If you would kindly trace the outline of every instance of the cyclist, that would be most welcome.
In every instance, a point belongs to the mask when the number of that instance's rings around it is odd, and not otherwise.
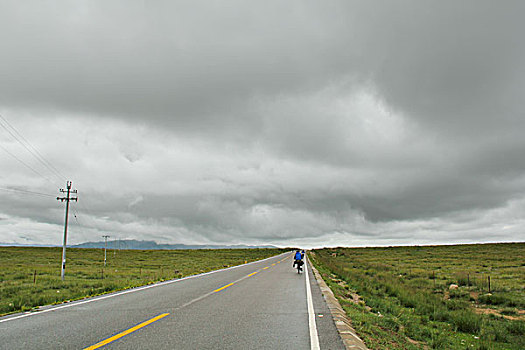
[[[295,254],[294,259],[293,267],[297,266],[296,265],[296,264],[300,266],[300,268],[303,264],[303,260],[302,262],[303,255],[300,250],[297,250]]]

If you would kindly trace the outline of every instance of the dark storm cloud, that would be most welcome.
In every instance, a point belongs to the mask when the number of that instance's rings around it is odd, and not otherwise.
[[[521,99],[525,88],[524,2],[518,1],[401,1],[388,3],[365,1],[308,2],[301,1],[248,3],[240,1],[199,4],[194,2],[41,2],[4,2],[0,14],[0,107],[22,117],[28,129],[58,117],[77,138],[71,154],[77,154],[77,167],[68,168],[87,189],[94,225],[106,229],[112,221],[123,230],[146,229],[151,222],[167,238],[171,229],[181,235],[191,232],[203,239],[219,241],[247,238],[258,240],[328,235],[335,232],[403,240],[416,236],[420,226],[446,233],[467,216],[472,225],[459,228],[473,231],[491,211],[504,210],[513,218],[525,194],[524,142],[525,113]],[[54,214],[21,204],[10,207],[5,203],[1,212],[20,217],[28,216],[39,222],[53,223]],[[144,182],[163,183],[163,192]],[[123,188],[122,193],[103,194],[115,187]],[[497,222],[506,221],[504,214],[494,216]],[[0,180],[16,186],[12,179]]]
[[[3,74],[7,78],[1,92],[4,103],[29,104],[75,110],[86,110],[104,114],[113,114],[141,119],[146,115],[164,123],[202,128],[207,121],[215,126],[230,122],[243,123],[238,113],[245,113],[247,100],[256,93],[277,93],[317,86],[335,75],[343,57],[333,54],[334,44],[328,38],[333,32],[324,28],[325,21],[312,18],[312,10],[297,2],[287,5],[289,11],[284,14],[279,6],[274,6],[238,3],[234,5],[208,4],[201,6],[178,2],[164,2],[149,6],[139,5],[127,2],[99,5],[87,2],[81,5],[62,3],[60,12],[56,7],[31,6],[14,2],[2,15],[4,26]]]
[[[114,115],[141,120],[145,117],[182,128],[212,132],[237,128],[234,133],[248,131],[255,136],[261,121],[251,110],[251,99],[260,95],[273,97],[315,90],[342,79],[348,83],[340,89],[354,89],[365,81],[376,90],[380,97],[418,122],[439,126],[452,134],[483,133],[511,122],[522,121],[523,110],[519,103],[523,87],[525,50],[521,37],[523,4],[519,2],[492,3],[475,1],[453,2],[410,1],[385,4],[369,2],[338,2],[327,5],[300,2],[253,4],[237,3],[228,5],[220,3],[203,6],[177,2],[158,2],[149,6],[130,2],[105,4],[57,2],[52,6],[13,2],[2,11],[2,56],[0,95],[4,105],[30,105]],[[307,126],[318,122],[309,118],[302,122]],[[322,149],[322,143],[312,142]]]
[[[501,6],[488,2],[467,1],[463,2],[412,2],[408,8],[403,8],[394,3],[387,4],[379,9],[373,5],[367,10],[368,16],[360,16],[355,18],[370,40],[361,45],[366,46],[375,64],[373,81],[381,94],[394,108],[400,108],[416,119],[435,124],[452,133],[485,132],[508,122],[517,121],[523,122],[523,110],[518,103],[525,76],[523,61],[525,50],[520,33],[523,29],[520,13],[525,9],[523,2],[504,2]]]

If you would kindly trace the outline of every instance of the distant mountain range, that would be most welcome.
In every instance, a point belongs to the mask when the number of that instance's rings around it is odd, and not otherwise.
[[[243,249],[266,248],[276,248],[275,246],[267,245],[260,246],[240,245],[196,245],[174,244],[159,244],[155,241],[133,240],[112,240],[107,242],[107,249],[124,249],[147,250],[156,250],[195,249]],[[97,242],[88,242],[70,246],[76,248],[104,248],[104,241],[99,241]]]

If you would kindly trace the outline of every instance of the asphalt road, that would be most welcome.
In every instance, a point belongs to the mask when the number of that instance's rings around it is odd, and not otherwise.
[[[306,274],[298,274],[292,267],[292,253],[287,253],[265,260],[179,280],[175,280],[58,306],[45,308],[41,311],[0,318],[0,349],[208,349],[313,349],[317,340],[321,349],[345,349],[342,343],[313,274],[308,270],[312,308],[308,309]]]

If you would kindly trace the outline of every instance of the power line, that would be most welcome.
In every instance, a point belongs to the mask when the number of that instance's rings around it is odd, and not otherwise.
[[[86,226],[88,226],[84,218],[88,217],[89,216],[83,217],[81,216],[76,208],[72,208],[74,217],[77,224],[78,225],[84,228],[83,229],[84,231]],[[91,217],[90,220],[92,220]],[[76,202],[79,203],[81,202]],[[95,225],[90,225],[93,226]]]
[[[78,219],[78,213],[76,209],[74,207],[73,209],[74,213],[74,217],[78,225],[82,225],[81,224]]]
[[[92,216],[95,216],[94,212],[89,208],[87,206],[85,202],[86,202],[86,195],[84,195],[83,199],[84,200],[78,203],[87,215],[85,216],[90,219],[89,220],[91,223],[91,227],[97,227],[97,223],[93,220]],[[75,212],[78,216],[78,212],[76,211]]]
[[[1,126],[36,159],[49,170],[61,180],[67,179],[66,177],[60,173],[56,167],[51,163],[39,152],[37,148],[30,143],[4,116],[0,114],[0,119],[12,130],[10,130],[4,125],[0,121],[0,126]]]
[[[61,181],[67,178],[59,172],[57,168],[42,155],[35,146],[34,146],[7,120],[4,116],[0,114],[0,126],[4,129],[21,145],[36,159],[43,165],[55,176]]]
[[[1,113],[0,115],[0,127],[4,129],[7,133],[42,165],[48,170],[53,177],[62,181],[65,177],[52,163],[45,158],[41,152],[18,131],[16,127],[11,124]],[[51,184],[55,185],[48,176],[45,175],[29,164],[0,144],[0,147],[13,158],[37,175],[44,179]],[[15,193],[54,197],[54,196],[42,193],[31,191],[7,188],[0,188],[1,190]],[[96,224],[89,214],[90,211],[81,201],[81,205],[90,221],[92,227],[96,227]],[[75,219],[78,225],[85,226],[87,223],[79,221],[79,213],[74,207],[73,209]]]
[[[39,172],[30,166],[12,153],[3,146],[0,143],[0,148],[1,148],[12,157],[29,169],[39,176],[41,177],[50,183],[54,185],[54,184],[50,179]]]
[[[94,223],[90,226],[87,225],[87,224],[76,209],[77,208],[72,207],[74,217],[79,230],[85,234],[88,234],[89,236],[89,232],[85,229],[88,227],[95,227]],[[93,221],[89,216],[87,216],[92,223]],[[76,202],[79,203],[83,203],[81,202]]]
[[[49,197],[56,197],[54,196],[49,194],[32,191],[17,189],[12,188],[8,188],[0,187],[0,190],[17,193],[35,195]]]

